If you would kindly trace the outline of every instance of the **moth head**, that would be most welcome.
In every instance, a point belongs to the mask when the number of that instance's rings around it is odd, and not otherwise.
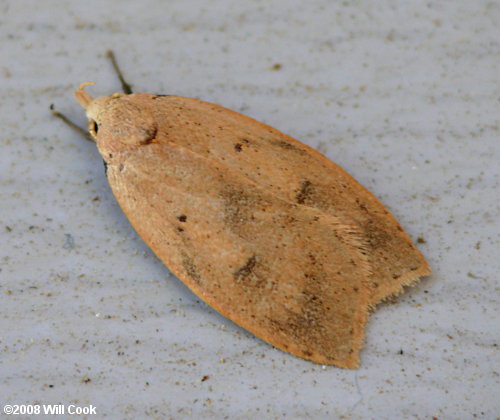
[[[84,109],[89,120],[89,131],[97,143],[108,143],[113,144],[115,148],[120,146],[148,144],[154,139],[157,130],[155,121],[151,113],[146,107],[142,106],[134,101],[134,95],[128,95],[116,93],[108,97],[99,97],[94,99],[84,90],[85,86],[95,84],[92,82],[87,82],[81,84],[74,94],[77,100]]]

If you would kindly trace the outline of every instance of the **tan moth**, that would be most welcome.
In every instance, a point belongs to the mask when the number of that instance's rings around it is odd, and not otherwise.
[[[358,367],[368,313],[379,301],[401,292],[404,287],[431,273],[429,265],[396,220],[376,198],[341,168],[313,149],[269,126],[217,105],[190,98],[131,92],[119,72],[125,92],[93,99],[85,90],[86,82],[74,93],[78,101],[85,109],[91,135],[107,166],[107,177],[116,199],[138,233],[164,263],[198,296],[222,314],[262,339],[287,352],[323,364],[331,364],[346,368]]]

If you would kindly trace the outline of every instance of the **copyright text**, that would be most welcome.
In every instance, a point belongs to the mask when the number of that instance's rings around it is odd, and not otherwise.
[[[40,414],[47,415],[92,415],[97,414],[96,406],[90,405],[81,406],[73,404],[19,404],[5,404],[3,407],[3,413],[6,415],[36,415]]]

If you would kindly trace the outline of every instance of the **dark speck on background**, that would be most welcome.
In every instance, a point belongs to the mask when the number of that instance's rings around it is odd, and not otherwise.
[[[64,249],[73,249],[74,247],[74,239],[71,234],[65,234],[65,238],[66,238],[65,242],[63,246]]]

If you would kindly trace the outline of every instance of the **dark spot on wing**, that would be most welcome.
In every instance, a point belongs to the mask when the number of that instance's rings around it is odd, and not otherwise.
[[[269,206],[269,202],[261,197],[260,193],[250,190],[237,189],[227,186],[219,193],[223,201],[224,222],[228,228],[238,235],[245,238],[254,235],[253,213],[258,210],[263,211]]]
[[[181,222],[186,222],[187,220],[187,216],[183,214],[181,215],[180,215],[176,218]]]
[[[242,150],[242,144],[240,143],[236,143],[234,146],[235,151],[237,152],[241,152]]]
[[[311,199],[312,191],[312,185],[310,181],[307,180],[302,182],[300,189],[296,196],[296,201],[300,204],[304,204],[310,197]]]
[[[272,139],[274,140],[270,140],[270,144],[271,144],[278,147],[282,149],[296,152],[300,154],[301,154],[305,153],[303,152],[305,151],[291,143],[281,140],[276,140]]]
[[[302,292],[295,297],[298,301],[299,311],[293,311],[287,308],[284,312],[284,316],[277,319],[269,320],[272,328],[288,336],[293,338],[295,342],[302,345],[307,349],[313,343],[319,344],[324,341],[325,337],[324,333],[325,329],[324,323],[328,318],[327,314],[328,308],[322,299],[324,282],[321,274],[318,276],[311,273],[304,273],[305,281],[303,285]],[[305,351],[302,352],[307,355]]]
[[[201,282],[201,278],[198,272],[193,260],[188,254],[184,253],[182,255],[182,264],[186,272],[196,283],[200,284]]]
[[[237,279],[242,279],[246,278],[251,275],[254,268],[255,268],[256,262],[256,257],[255,255],[251,257],[250,257],[245,264],[245,265],[236,270],[233,275]]]
[[[382,248],[386,248],[387,244],[391,242],[391,238],[389,234],[385,231],[381,229],[382,223],[378,225],[375,223],[376,219],[375,218],[370,220],[363,226],[364,230],[365,236],[373,249]]]

